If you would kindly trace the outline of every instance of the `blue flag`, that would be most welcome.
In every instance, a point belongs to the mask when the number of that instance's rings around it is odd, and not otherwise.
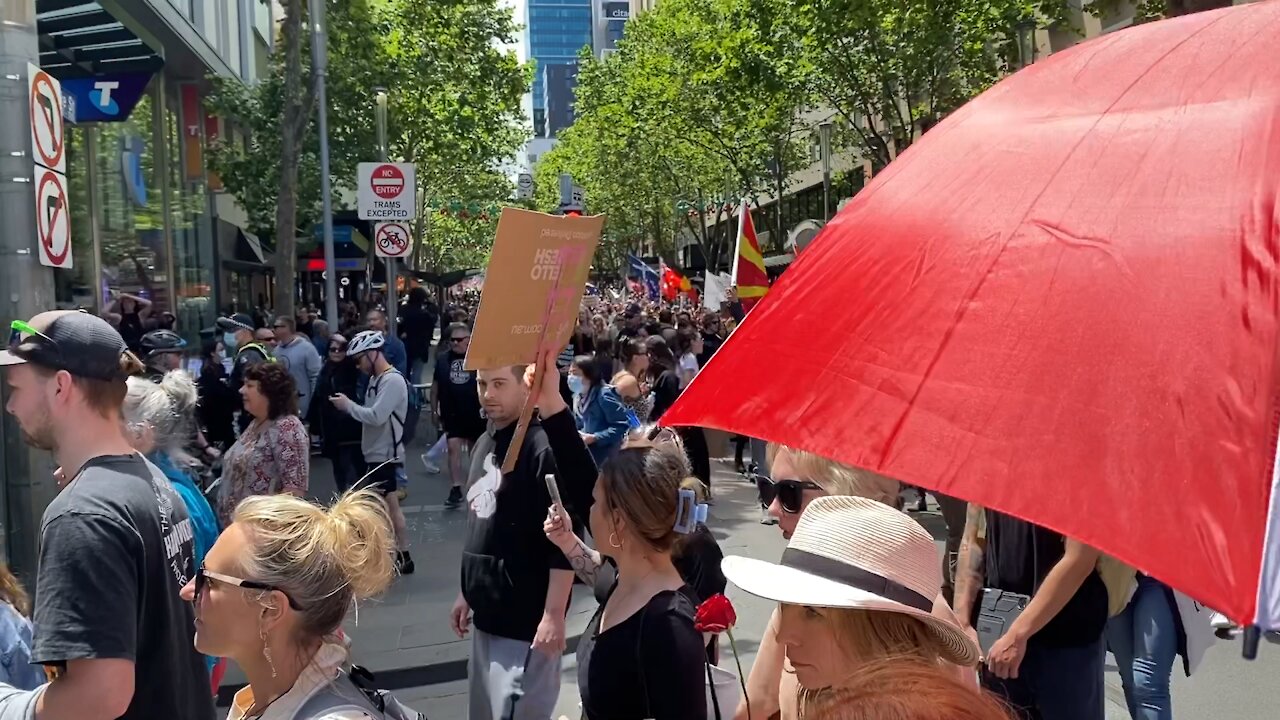
[[[655,300],[659,297],[660,285],[658,272],[643,262],[639,257],[629,253],[628,258],[629,264],[628,277],[639,278],[645,285],[649,299]]]

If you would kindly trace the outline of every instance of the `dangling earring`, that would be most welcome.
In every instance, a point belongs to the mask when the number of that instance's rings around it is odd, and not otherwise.
[[[611,532],[609,538],[609,542],[612,548],[622,548],[622,542],[618,541],[616,532]]]
[[[271,670],[272,679],[277,677],[277,671],[274,665],[271,651],[267,643],[265,631],[260,631],[260,635],[263,642],[263,654]]]

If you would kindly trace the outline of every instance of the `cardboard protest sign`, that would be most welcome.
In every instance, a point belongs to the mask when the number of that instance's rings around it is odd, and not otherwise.
[[[563,217],[506,207],[501,214],[465,366],[469,370],[495,369],[534,362],[543,348],[565,348],[575,326],[594,253],[600,239],[605,217]],[[533,409],[532,394],[523,411],[503,465],[503,473],[513,470]],[[538,387],[541,381],[540,369],[533,379],[533,387]]]
[[[605,217],[562,217],[513,208],[504,208],[500,220],[465,366],[467,370],[491,369],[534,362],[541,347],[564,348],[576,323],[593,255],[600,238]]]

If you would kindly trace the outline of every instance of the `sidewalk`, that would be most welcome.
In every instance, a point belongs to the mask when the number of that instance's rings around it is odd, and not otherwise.
[[[375,672],[379,686],[394,691],[398,698],[435,720],[464,720],[467,715],[467,663],[471,641],[458,639],[448,627],[448,615],[458,592],[460,559],[465,527],[464,510],[445,510],[442,503],[449,489],[446,475],[427,475],[419,458],[426,448],[425,441],[416,442],[410,456],[410,494],[404,502],[417,573],[399,578],[383,599],[362,605],[348,620],[345,631],[353,638],[354,661]],[[715,504],[711,509],[709,525],[726,555],[737,554],[777,560],[785,545],[776,527],[760,525],[754,487],[713,460]],[[597,606],[588,589],[576,584],[567,624],[568,646],[563,662],[563,683],[557,714],[576,720],[580,717],[575,646]],[[730,584],[727,592],[738,612],[737,640],[744,670],[748,672],[774,604],[745,594]],[[1223,687],[1206,687],[1182,677],[1181,661],[1175,666],[1174,693],[1178,704],[1211,706]],[[1107,657],[1107,720],[1123,720],[1128,717],[1113,660]],[[327,461],[313,457],[312,497],[330,498],[334,490]],[[1220,716],[1239,719],[1270,717],[1276,702],[1267,699],[1260,705],[1234,698],[1247,712]],[[1238,645],[1225,642],[1226,648],[1216,648],[1205,663],[1240,663]],[[227,706],[231,693],[243,684],[243,676],[233,666],[224,681],[219,705]],[[945,530],[938,512],[915,515],[937,540],[945,537]],[[1265,676],[1262,660],[1249,665],[1250,675]],[[733,670],[733,658],[727,647],[722,654],[722,666]],[[1278,694],[1273,685],[1252,690],[1272,697]],[[1277,659],[1273,656],[1264,664],[1274,669]],[[1195,712],[1184,717],[1206,717]],[[1232,671],[1221,667],[1214,674]]]

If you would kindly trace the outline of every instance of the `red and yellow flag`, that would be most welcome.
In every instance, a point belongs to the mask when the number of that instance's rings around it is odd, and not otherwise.
[[[737,288],[737,292],[744,312],[748,312],[769,291],[769,279],[765,268],[764,261],[751,216],[749,205],[745,199],[741,206],[737,246],[737,255],[734,261],[734,278]]]

